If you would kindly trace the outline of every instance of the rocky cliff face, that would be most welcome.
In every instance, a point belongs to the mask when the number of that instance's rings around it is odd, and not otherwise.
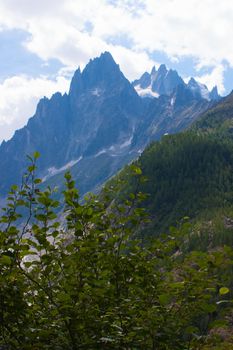
[[[171,69],[169,71],[163,63],[157,72],[154,66],[150,74],[146,72],[142,75],[140,79],[136,80],[132,83],[139,95],[143,97],[158,97],[162,95],[170,96],[178,86],[182,86],[187,88],[193,96],[197,99],[205,99],[209,101],[214,100],[216,101],[220,99],[218,92],[217,87],[214,87],[210,92],[207,87],[207,86],[198,82],[192,77],[187,84],[183,80],[176,71]]]
[[[151,140],[160,138],[163,134],[177,132],[191,123],[202,112],[210,106],[210,102],[192,93],[175,71],[167,71],[166,66],[161,66],[157,72],[153,69],[151,75],[145,74],[140,83],[142,87],[148,88],[152,75],[156,76],[151,87],[162,95],[158,98],[152,99],[142,99],[137,93],[133,85],[126,79],[109,52],[105,52],[101,56],[90,61],[83,71],[78,69],[75,73],[71,82],[69,93],[64,95],[57,93],[53,95],[51,99],[43,98],[38,104],[35,115],[30,119],[25,127],[15,132],[13,138],[7,142],[3,142],[0,147],[0,161],[1,165],[0,178],[0,191],[3,196],[14,182],[19,184],[26,166],[26,155],[38,150],[42,155],[38,165],[38,175],[48,182],[59,185],[62,181],[62,174],[70,167],[82,193],[95,189],[116,172],[125,164],[137,156]]]

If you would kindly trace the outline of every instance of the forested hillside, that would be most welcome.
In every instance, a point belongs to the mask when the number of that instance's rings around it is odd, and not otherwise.
[[[146,205],[150,212],[152,217],[152,223],[149,230],[151,234],[163,231],[168,229],[170,225],[174,225],[180,221],[185,215],[192,219],[206,215],[206,217],[211,216],[211,213],[217,209],[229,209],[233,203],[233,144],[232,133],[233,97],[230,95],[200,118],[191,129],[182,133],[175,135],[167,135],[159,142],[152,143],[142,154],[135,165],[140,167],[147,181],[140,186],[140,190],[148,194]],[[126,168],[118,175],[118,179],[125,179],[126,183],[122,187],[122,193],[135,189],[134,180],[128,174],[128,168]],[[117,178],[115,179],[109,183],[113,185]]]
[[[231,135],[231,96],[212,109],[195,124],[192,129],[176,135],[168,135],[147,147],[138,160],[124,169],[108,183],[98,197],[91,194],[81,199],[70,172],[65,175],[65,190],[59,194],[52,186],[44,188],[37,176],[38,152],[29,158],[29,164],[21,186],[12,186],[6,206],[0,219],[0,319],[0,348],[8,350],[54,349],[59,350],[81,349],[170,350],[220,350],[233,349],[232,326],[233,253],[232,249],[233,209],[233,143]]]
[[[164,137],[160,142],[151,144],[145,151],[136,164],[140,167],[147,180],[139,189],[148,194],[147,205],[153,217],[153,221],[155,229],[160,231],[166,229],[171,225],[173,225],[184,216],[196,217],[204,210],[210,210],[214,208],[231,205],[233,198],[233,193],[232,189],[233,181],[233,144],[231,140],[227,139],[220,139],[214,135],[198,135],[193,132],[188,132],[180,134]],[[130,181],[130,189],[134,188],[131,178]],[[125,176],[126,168],[120,176]]]
[[[173,228],[170,233],[149,240],[134,239],[135,233],[148,223],[148,216],[143,208],[144,194],[138,191],[138,185],[144,182],[144,178],[139,167],[130,166],[131,176],[134,180],[136,190],[121,198],[121,202],[113,201],[109,207],[112,188],[103,193],[100,198],[90,195],[84,202],[80,202],[78,192],[70,174],[66,173],[66,189],[63,193],[64,203],[53,200],[53,189],[40,190],[40,180],[36,178],[36,163],[37,153],[28,168],[22,187],[13,186],[8,198],[8,204],[0,220],[1,227],[0,232],[1,251],[0,262],[0,348],[10,350],[19,349],[23,350],[40,349],[52,350],[105,349],[164,350],[233,349],[232,331],[232,266],[233,250],[229,247],[202,252],[197,249],[189,252],[190,226],[186,221],[179,229]],[[17,221],[24,208],[24,225],[18,226]],[[58,207],[62,208],[63,221],[55,214]]]

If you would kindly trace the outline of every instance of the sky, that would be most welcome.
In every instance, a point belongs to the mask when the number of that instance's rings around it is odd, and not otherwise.
[[[183,78],[187,79],[192,76],[199,81],[206,84],[210,90],[216,84],[221,95],[229,94],[233,88],[233,46],[231,42],[231,35],[233,31],[233,0],[90,0],[0,0],[0,142],[11,138],[15,130],[23,127],[34,113],[39,99],[45,96],[49,97],[57,91],[64,93],[68,91],[72,73],[80,66],[82,70],[90,59],[98,56],[106,50],[111,53],[125,75],[130,81],[140,77],[146,71],[151,71],[152,67],[165,63],[168,68],[176,69]]]

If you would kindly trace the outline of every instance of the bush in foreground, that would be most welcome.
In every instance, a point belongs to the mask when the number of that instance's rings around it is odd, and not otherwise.
[[[102,195],[101,200],[92,194],[81,203],[77,190],[70,174],[66,173],[66,189],[63,193],[64,203],[53,199],[53,191],[49,188],[41,191],[40,180],[35,177],[37,152],[29,165],[21,187],[13,186],[8,198],[8,203],[1,218],[0,247],[0,349],[50,349],[54,350],[83,349],[199,349],[222,339],[209,329],[228,326],[226,317],[230,309],[230,271],[233,253],[229,247],[206,253],[200,252],[184,253],[182,247],[189,224],[182,225],[180,229],[172,229],[170,234],[150,241],[146,246],[139,240],[133,239],[134,233],[147,219],[144,209],[139,205],[145,197],[142,193],[132,193],[120,205],[113,202],[109,205],[108,193]],[[140,182],[141,170],[132,165],[132,175]]]

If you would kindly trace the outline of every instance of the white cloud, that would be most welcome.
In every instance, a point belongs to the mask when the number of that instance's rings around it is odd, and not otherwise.
[[[216,84],[218,87],[218,89],[220,94],[224,94],[225,92],[223,77],[224,72],[225,68],[223,65],[219,65],[212,70],[211,73],[200,76],[195,77],[196,80],[206,85],[210,91]]]
[[[122,34],[123,36],[128,33],[129,39],[133,39],[133,32],[134,22],[139,16],[141,12],[139,5],[144,2],[138,1],[137,7],[133,1],[120,0],[109,2],[105,0],[97,0],[76,1],[74,0],[58,1],[50,0],[48,7],[44,0],[36,3],[36,8],[33,10],[34,3],[29,0],[0,0],[0,25],[4,25],[9,28],[19,28],[25,30],[30,33],[30,37],[25,44],[26,48],[45,60],[52,58],[56,58],[62,61],[65,65],[72,66],[79,66],[84,67],[91,57],[97,56],[102,52],[107,50],[112,52],[115,58],[124,70],[124,72],[129,79],[134,79],[144,72],[145,68],[150,69],[154,62],[150,59],[146,53],[139,49],[127,48],[120,45],[113,45],[108,43],[108,37]],[[91,33],[85,32],[86,23],[91,23],[93,29]]]
[[[120,68],[125,75],[126,75],[129,80],[133,80],[138,77],[146,71],[150,71],[153,65],[157,65],[159,64],[151,60],[145,52],[135,52],[123,47],[117,46],[109,46],[108,48],[113,55],[113,56],[116,61],[116,62],[120,64]]]
[[[233,67],[233,47],[228,44],[233,27],[233,2],[228,0],[149,0],[140,0],[136,1],[128,0],[87,0],[83,1],[69,0],[42,0],[35,2],[28,0],[0,0],[0,23],[9,27],[20,28],[26,30],[31,34],[31,39],[26,43],[27,48],[45,59],[52,58],[57,58],[67,65],[86,64],[89,58],[98,55],[101,51],[112,48],[107,43],[108,38],[117,35],[127,36],[132,42],[130,50],[135,55],[144,51],[145,58],[147,52],[152,52],[156,50],[163,51],[172,59],[187,56],[195,57],[199,62],[199,66],[211,65],[218,66],[224,59]],[[91,23],[92,29],[90,34],[85,33],[85,23]],[[119,45],[114,48],[119,50],[123,49]],[[128,74],[128,68],[125,73]]]
[[[7,140],[12,136],[15,130],[24,126],[28,119],[30,117],[34,114],[36,105],[39,99],[45,95],[49,97],[55,92],[59,91],[63,92],[67,91],[70,81],[61,76],[54,81],[49,80],[45,77],[42,77],[34,79],[26,76],[15,76],[5,80],[0,86],[0,143],[3,139]]]
[[[194,58],[197,62],[196,71],[206,66],[212,67],[212,72],[197,79],[211,87],[217,83],[220,92],[224,92],[223,80],[224,66],[223,61],[233,68],[233,47],[230,43],[233,26],[233,2],[229,0],[136,0],[87,0],[83,1],[71,0],[42,0],[38,1],[26,0],[0,0],[0,29],[13,28],[25,30],[31,35],[24,44],[26,48],[45,60],[53,58],[59,59],[66,67],[84,67],[91,57],[97,56],[106,49],[111,52],[124,73],[130,79],[138,78],[145,70],[150,70],[154,63],[150,58],[150,53],[157,51],[164,51],[172,61],[176,61],[185,56]],[[8,85],[17,77],[12,77],[0,85],[0,93],[4,96],[4,100],[0,100],[0,122],[17,128],[25,122],[28,116],[32,114],[36,99],[43,95],[49,94],[51,90],[61,90],[58,82],[52,83],[43,78],[39,78],[39,82],[27,77],[20,77],[22,85],[14,96],[14,88]],[[109,40],[115,36],[122,39],[127,38],[129,47],[123,42],[112,45]],[[11,126],[6,133],[7,137],[12,134]]]
[[[144,49],[152,51],[157,50],[163,50],[172,57],[187,55],[193,55],[205,64],[215,63],[227,59],[233,66],[233,47],[225,44],[233,28],[233,2],[228,0],[203,0],[165,0],[161,1],[149,0],[139,0],[135,1],[123,0],[110,1],[104,0],[88,0],[84,1],[68,0],[56,0],[33,2],[29,0],[0,0],[0,22],[10,27],[19,27],[29,31],[32,36],[28,47],[42,56],[59,56],[59,47],[63,47],[68,42],[75,49],[78,45],[81,52],[83,45],[86,52],[85,43],[86,39],[93,49],[89,48],[90,53],[97,50],[94,47],[111,35],[127,34],[133,41],[136,48],[140,50]],[[91,42],[83,32],[87,21],[92,22],[93,29],[91,38],[95,39]],[[70,48],[70,56],[74,54]],[[65,59],[63,54],[62,59]]]

